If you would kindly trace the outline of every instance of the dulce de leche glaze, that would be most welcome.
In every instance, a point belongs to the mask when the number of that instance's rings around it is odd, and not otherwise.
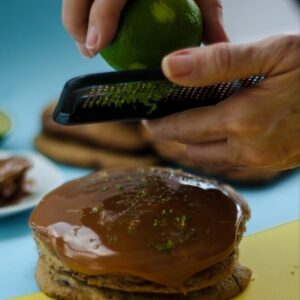
[[[90,275],[111,274],[123,274],[137,276],[170,287],[179,287],[191,276],[227,258],[233,251],[236,239],[238,227],[242,218],[242,210],[238,203],[223,190],[211,183],[185,173],[159,168],[140,169],[100,172],[66,183],[46,196],[33,213],[30,219],[30,224],[33,229],[49,237],[57,255],[73,270]]]

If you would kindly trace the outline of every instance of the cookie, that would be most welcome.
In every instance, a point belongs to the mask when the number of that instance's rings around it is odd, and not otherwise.
[[[178,290],[159,285],[141,278],[131,276],[113,275],[105,275],[91,276],[74,272],[65,264],[59,259],[44,236],[36,232],[34,234],[34,238],[38,246],[39,252],[45,261],[48,267],[57,272],[66,274],[71,276],[86,284],[100,288],[106,288],[129,292],[142,292],[166,294],[178,294]],[[203,271],[188,279],[182,288],[186,293],[189,292],[202,289],[216,284],[227,278],[231,273],[236,260],[236,256],[234,253],[225,260]]]
[[[145,167],[143,168],[120,168],[97,172],[63,184],[45,196],[33,212],[29,221],[39,250],[40,258],[37,270],[37,280],[42,290],[48,294],[63,299],[222,299],[227,299],[240,293],[250,280],[251,272],[237,263],[238,247],[246,227],[246,222],[250,217],[250,209],[242,197],[232,188],[216,181],[169,168]]]
[[[232,273],[224,280],[215,285],[199,291],[188,293],[186,296],[178,294],[174,295],[143,293],[130,293],[104,288],[99,288],[85,283],[63,272],[59,272],[48,266],[44,258],[40,256],[36,271],[36,277],[39,287],[48,295],[57,299],[66,300],[228,300],[242,293],[248,285],[251,278],[251,271],[247,268],[237,264],[233,267]]]
[[[138,122],[126,123],[121,123],[113,122],[81,125],[69,126],[65,126],[58,124],[53,121],[52,116],[56,103],[55,101],[45,108],[42,114],[42,126],[43,132],[53,136],[71,140],[72,141],[78,141],[81,143],[97,147],[123,151],[128,152],[138,152],[148,147],[148,141],[143,136],[141,131],[142,126]]]
[[[45,134],[40,134],[35,139],[34,143],[36,148],[42,153],[48,157],[59,162],[79,167],[102,168],[129,167],[135,167],[156,165],[158,161],[157,157],[153,155],[137,155],[96,148],[82,143],[52,137]]]

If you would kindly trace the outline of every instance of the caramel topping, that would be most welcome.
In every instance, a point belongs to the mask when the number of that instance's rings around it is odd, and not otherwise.
[[[31,227],[50,238],[54,249],[58,256],[73,270],[90,275],[111,274],[115,273],[136,276],[170,287],[179,287],[191,276],[227,258],[234,249],[238,227],[242,218],[242,210],[235,200],[228,196],[225,191],[209,182],[201,181],[196,177],[185,173],[159,168],[102,172],[96,173],[83,178],[66,183],[46,196],[33,213],[30,220]]]
[[[32,181],[25,178],[26,173],[31,166],[31,163],[27,159],[20,157],[11,157],[9,158],[0,160],[0,207],[11,205],[16,203],[24,197],[33,192],[34,185]]]

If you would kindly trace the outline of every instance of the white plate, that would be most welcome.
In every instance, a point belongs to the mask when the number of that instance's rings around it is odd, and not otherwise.
[[[15,214],[34,207],[38,204],[45,194],[46,194],[63,183],[64,179],[62,174],[58,168],[51,162],[40,154],[32,152],[12,152],[0,151],[0,159],[7,158],[14,155],[20,156],[28,159],[32,163],[32,167],[27,173],[27,178],[33,179],[35,183],[35,188],[34,193],[25,197],[20,201],[18,203],[0,208],[0,218]]]

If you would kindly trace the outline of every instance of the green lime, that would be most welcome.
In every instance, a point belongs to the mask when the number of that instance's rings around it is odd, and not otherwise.
[[[192,0],[131,0],[127,2],[121,17],[118,31],[112,43],[100,52],[103,58],[115,69],[122,70],[152,68],[159,68],[163,57],[167,54],[173,51],[188,47],[200,46],[202,38],[202,21],[200,9],[196,3]]]
[[[2,111],[0,111],[0,139],[4,137],[10,130],[12,126],[12,124],[10,118]]]

